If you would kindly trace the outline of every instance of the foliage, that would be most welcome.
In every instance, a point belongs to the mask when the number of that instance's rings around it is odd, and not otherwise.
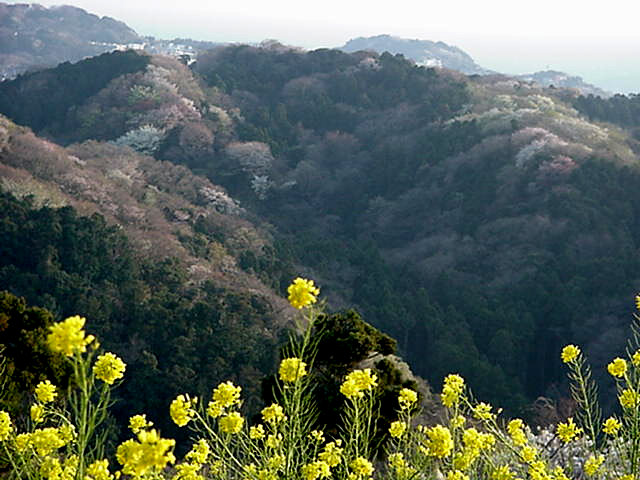
[[[5,291],[0,293],[0,368],[2,375],[0,402],[0,409],[7,411],[15,418],[19,417],[26,392],[32,392],[40,381],[50,379],[62,388],[66,388],[71,372],[59,356],[52,353],[46,345],[47,328],[53,324],[53,315],[45,309],[37,307],[28,307],[24,299]]]
[[[640,452],[638,431],[640,347],[637,333],[629,344],[627,359],[615,358],[606,368],[616,380],[620,412],[602,423],[589,414],[580,416],[577,424],[572,417],[535,435],[520,418],[501,418],[501,410],[474,399],[462,376],[452,373],[445,376],[440,397],[443,412],[435,425],[416,422],[420,407],[416,391],[403,387],[394,396],[395,419],[388,428],[390,440],[384,452],[374,449],[374,432],[378,424],[379,378],[370,368],[355,369],[341,378],[343,430],[334,431],[317,429],[315,404],[320,398],[314,375],[319,342],[332,341],[317,321],[326,318],[314,304],[319,289],[310,286],[304,305],[298,302],[301,296],[290,292],[292,304],[301,310],[298,322],[299,332],[293,332],[274,384],[278,400],[262,409],[260,419],[250,425],[243,415],[242,389],[228,380],[214,388],[209,401],[179,393],[167,407],[172,421],[181,428],[188,427],[195,435],[191,449],[177,462],[175,439],[163,438],[148,415],[139,412],[129,418],[129,428],[135,437],[122,441],[115,449],[116,467],[111,467],[105,441],[108,427],[104,422],[114,381],[125,375],[126,365],[111,352],[97,356],[98,340],[84,332],[84,318],[74,316],[50,327],[46,342],[51,349],[65,356],[73,371],[74,388],[63,399],[52,382],[44,381],[37,384],[27,427],[20,426],[6,411],[0,409],[0,444],[2,459],[11,466],[7,478],[160,479],[270,479],[313,480],[330,477],[348,480],[382,478],[405,480],[421,475],[427,478],[442,477],[449,480],[530,478],[544,480],[635,478]],[[559,356],[572,372],[575,398],[583,408],[590,409],[595,403],[580,348],[569,344]]]

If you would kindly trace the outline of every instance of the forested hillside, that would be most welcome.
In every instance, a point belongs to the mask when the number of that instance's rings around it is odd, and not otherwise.
[[[630,321],[632,299],[640,287],[637,254],[640,243],[640,173],[633,134],[616,126],[593,123],[570,91],[541,89],[505,76],[470,78],[454,72],[419,67],[399,56],[361,52],[349,54],[327,49],[306,52],[274,44],[260,48],[244,46],[221,47],[201,55],[192,72],[177,61],[161,57],[107,55],[74,65],[74,71],[96,72],[95,62],[112,65],[100,89],[57,100],[32,75],[0,85],[0,97],[31,106],[18,116],[5,101],[1,111],[67,149],[36,142],[30,133],[8,125],[1,155],[4,190],[73,204],[84,215],[98,204],[107,224],[122,223],[131,242],[167,256],[173,250],[186,267],[186,278],[202,286],[212,279],[217,289],[237,291],[247,284],[281,290],[295,271],[317,279],[333,308],[356,306],[367,320],[398,339],[400,350],[416,372],[434,383],[451,371],[463,374],[479,397],[518,411],[539,395],[564,396],[558,351],[568,342],[580,342],[597,362],[619,350]],[[239,324],[259,332],[277,308],[246,295],[222,304],[204,294],[169,288],[172,300],[155,299],[167,315],[175,306],[188,330],[195,296],[204,295],[203,323],[229,308],[243,317]],[[137,257],[131,260],[132,275],[150,288],[160,276]],[[64,83],[69,65],[45,72],[50,85]],[[28,293],[38,303],[54,309],[59,293],[49,299]],[[198,358],[197,329],[184,359]],[[271,338],[251,351],[268,353]],[[102,279],[85,278],[86,288]],[[104,316],[105,329],[113,322]]]

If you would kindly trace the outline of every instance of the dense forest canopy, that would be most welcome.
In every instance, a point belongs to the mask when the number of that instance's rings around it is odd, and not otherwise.
[[[209,202],[222,213],[269,230],[270,241],[258,241],[262,230],[243,227],[259,248],[239,247],[218,224],[193,213],[195,208],[165,208],[166,217],[193,230],[179,235],[181,246],[200,259],[212,257],[216,242],[229,250],[233,265],[281,293],[287,276],[300,269],[312,273],[334,307],[356,306],[367,321],[398,339],[399,350],[418,374],[437,384],[450,371],[464,375],[478,396],[517,412],[539,395],[564,396],[558,351],[567,342],[579,342],[597,358],[608,358],[622,348],[636,291],[640,288],[637,254],[640,240],[640,184],[634,114],[636,97],[603,99],[576,96],[560,89],[543,89],[503,76],[467,77],[452,71],[419,67],[398,55],[328,50],[306,52],[271,43],[262,47],[222,46],[200,56],[192,71],[175,60],[132,54],[100,57],[38,74],[62,83],[69,72],[105,72],[98,88],[54,97],[31,75],[0,85],[0,98],[30,99],[20,113],[0,101],[0,112],[59,143],[81,142],[64,151],[82,162],[111,163],[129,147],[155,159],[135,160],[155,174],[130,174],[118,163],[119,183],[135,185],[141,175],[149,184],[165,170],[177,180],[157,184],[194,202]],[[14,252],[6,261],[4,279],[15,293],[60,315],[82,307],[115,342],[132,342],[140,356],[140,379],[152,368],[160,368],[177,381],[198,381],[205,364],[219,364],[202,382],[230,373],[238,364],[253,366],[234,374],[254,379],[272,359],[275,338],[257,333],[271,329],[275,313],[257,297],[229,292],[218,284],[189,285],[189,270],[174,260],[150,265],[129,254],[128,240],[101,218],[85,219],[68,210],[39,210],[5,194],[7,205],[27,220],[11,227]],[[62,175],[48,174],[19,156],[15,141],[0,157],[5,164],[28,170],[38,181],[61,182]],[[136,346],[164,329],[167,315],[175,318],[181,333],[144,348]],[[41,240],[34,255],[20,260],[23,234]],[[182,351],[178,366],[156,364],[168,347]],[[145,186],[137,196],[139,206],[153,203],[160,195]],[[206,354],[224,344],[230,347],[229,357],[211,359]],[[156,160],[180,165],[186,172],[155,166]],[[108,264],[113,253],[123,267],[111,271]],[[124,329],[121,318],[131,319],[136,328]],[[233,280],[233,275],[220,273],[217,281]]]

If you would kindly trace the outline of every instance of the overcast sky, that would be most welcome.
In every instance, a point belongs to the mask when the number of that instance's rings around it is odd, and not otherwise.
[[[555,69],[582,76],[586,80],[613,91],[640,92],[640,3],[636,0],[612,0],[595,2],[568,0],[477,0],[471,1],[449,0],[396,0],[383,2],[354,0],[293,1],[289,0],[253,1],[191,0],[69,0],[69,3],[101,16],[107,15],[123,21],[141,34],[165,38],[183,37],[224,42],[258,42],[267,38],[274,38],[286,43],[308,48],[341,46],[350,38],[386,33],[403,37],[442,41],[460,47],[468,53],[483,67],[507,73],[526,73],[546,69]],[[45,0],[38,2],[46,6],[57,5],[66,2]]]

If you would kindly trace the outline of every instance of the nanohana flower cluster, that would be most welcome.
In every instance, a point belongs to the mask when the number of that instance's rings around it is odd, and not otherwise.
[[[500,420],[501,410],[474,400],[460,374],[446,375],[440,395],[444,421],[429,425],[415,425],[420,397],[414,389],[402,388],[396,391],[395,417],[383,424],[377,416],[381,382],[372,368],[356,369],[347,374],[338,390],[345,397],[342,428],[323,431],[316,427],[313,399],[313,352],[308,334],[280,363],[271,403],[260,410],[259,423],[250,425],[242,414],[242,388],[227,380],[216,386],[206,404],[186,393],[178,395],[168,407],[170,418],[180,427],[188,426],[196,435],[190,448],[180,461],[176,456],[176,440],[164,438],[144,413],[128,418],[132,437],[119,444],[109,457],[102,457],[105,436],[97,432],[111,402],[108,392],[125,377],[125,362],[110,351],[98,355],[99,343],[84,331],[85,319],[76,315],[50,327],[47,341],[51,350],[67,358],[76,373],[70,394],[45,378],[34,387],[27,430],[7,412],[0,409],[0,464],[6,461],[14,478],[61,480],[171,479],[176,480],[234,479],[239,480],[319,480],[323,479],[352,480],[438,478],[449,480],[470,480],[478,478],[490,480],[552,480],[587,479],[636,480],[640,457],[640,345],[635,345],[626,357],[615,357],[605,368],[616,383],[619,412],[602,421],[596,411],[592,374],[579,347],[570,343],[561,350],[560,360],[570,369],[575,403],[584,410],[537,435],[519,418]],[[300,311],[310,330],[320,308],[315,305],[319,291],[312,281],[297,277],[289,288],[289,302]],[[388,438],[384,456],[376,456],[374,442],[383,425]],[[116,465],[110,465],[109,458],[115,458]],[[640,295],[635,299],[640,310]]]

